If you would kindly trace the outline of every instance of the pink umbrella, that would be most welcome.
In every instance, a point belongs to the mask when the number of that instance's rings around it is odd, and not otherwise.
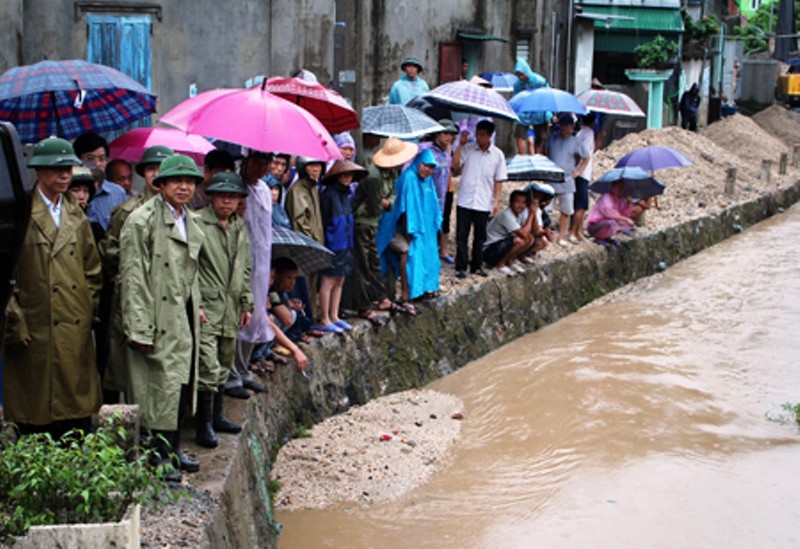
[[[266,80],[262,86],[249,89],[220,89],[204,92],[183,102],[164,115],[160,121],[189,133],[207,136],[266,152],[281,152],[294,155],[301,155],[325,161],[342,157],[332,137],[320,122],[305,110],[263,89]]]
[[[589,109],[596,112],[612,114],[620,116],[641,117],[645,117],[645,114],[632,98],[620,92],[616,92],[605,89],[591,89],[579,94],[578,99]]]
[[[357,114],[347,101],[339,93],[324,86],[319,83],[297,78],[272,77],[268,79],[265,88],[268,91],[302,107],[313,115],[332,133],[340,133],[360,126]]]
[[[176,152],[190,156],[198,165],[202,166],[206,154],[215,148],[208,140],[200,136],[187,134],[180,130],[172,128],[154,127],[136,128],[127,132],[116,139],[109,144],[111,158],[120,158],[135,163],[140,160],[145,150],[151,146],[160,145],[168,147]]]

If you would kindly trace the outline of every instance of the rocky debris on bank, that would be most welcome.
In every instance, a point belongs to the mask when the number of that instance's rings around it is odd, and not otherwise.
[[[170,547],[202,547],[207,539],[205,530],[207,525],[212,519],[212,512],[218,503],[218,498],[213,497],[208,491],[195,489],[189,484],[190,480],[185,474],[183,484],[170,488],[180,493],[176,503],[164,505],[158,511],[148,507],[142,514],[141,529],[141,547],[145,548]]]
[[[342,414],[327,419],[313,427],[308,438],[294,438],[282,448],[272,469],[272,478],[282,483],[275,502],[277,509],[323,508],[338,502],[372,503],[395,499],[427,481],[431,474],[445,462],[450,446],[459,435],[461,422],[464,418],[463,403],[454,396],[425,389],[415,389],[375,399],[363,406],[354,407]]]

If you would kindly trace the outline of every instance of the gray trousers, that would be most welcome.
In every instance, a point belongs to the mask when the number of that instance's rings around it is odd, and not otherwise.
[[[233,388],[239,386],[243,386],[243,383],[253,379],[253,374],[250,370],[249,364],[251,355],[256,344],[238,339],[236,341],[236,350],[234,362],[229,374],[228,379],[224,384],[224,388]]]

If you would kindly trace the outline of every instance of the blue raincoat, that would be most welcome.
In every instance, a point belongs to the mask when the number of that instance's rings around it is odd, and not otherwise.
[[[384,275],[390,272],[397,276],[399,272],[399,254],[388,247],[396,232],[398,222],[404,213],[406,218],[406,227],[410,241],[407,266],[407,272],[409,284],[409,298],[414,299],[427,292],[435,292],[439,290],[440,263],[438,245],[438,234],[442,221],[442,215],[432,177],[421,180],[418,174],[419,164],[438,165],[432,152],[427,149],[420,152],[407,169],[403,171],[396,183],[396,199],[392,209],[383,213],[379,222],[377,238],[377,246],[381,261],[381,268]]]
[[[390,90],[388,104],[392,104],[405,105],[412,100],[421,95],[429,91],[429,87],[426,81],[419,76],[412,81],[408,76],[403,75],[393,84]]]
[[[532,70],[528,64],[524,59],[517,59],[514,69],[514,74],[521,73],[528,77],[527,83],[518,77],[513,84],[513,91],[515,95],[522,91],[529,91],[548,86],[547,80],[542,76]],[[521,124],[526,126],[543,124],[552,118],[552,113],[528,113],[519,115]]]

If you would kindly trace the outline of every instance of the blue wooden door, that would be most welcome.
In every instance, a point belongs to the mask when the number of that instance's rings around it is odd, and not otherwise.
[[[87,59],[91,62],[101,64],[115,68],[128,75],[148,89],[152,89],[151,72],[151,20],[150,15],[130,16],[97,15],[87,14],[88,34]],[[146,127],[151,125],[150,116],[135,123],[130,127]],[[107,136],[109,140],[127,131],[124,129]]]

